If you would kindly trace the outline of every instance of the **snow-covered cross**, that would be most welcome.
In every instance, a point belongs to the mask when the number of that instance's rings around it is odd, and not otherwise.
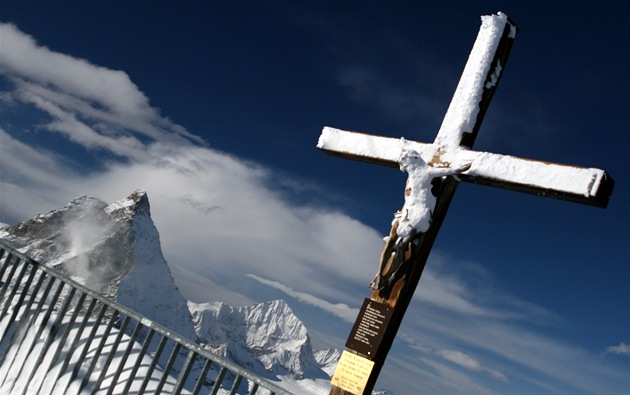
[[[404,207],[396,213],[381,259],[379,270],[370,286],[373,290],[370,299],[394,311],[383,328],[372,328],[374,333],[380,331],[377,344],[368,345],[367,351],[350,348],[350,352],[375,363],[366,376],[364,386],[351,392],[343,382],[346,378],[334,376],[331,394],[370,394],[421,275],[430,251],[454,193],[460,181],[476,183],[602,207],[606,207],[615,182],[603,170],[563,165],[485,152],[473,151],[472,147],[484,116],[499,81],[517,32],[517,26],[504,14],[483,16],[480,30],[452,100],[434,142],[430,144],[346,131],[325,127],[316,146],[331,155],[400,168],[408,173]],[[363,318],[360,313],[355,328]],[[350,338],[346,346],[353,343]]]

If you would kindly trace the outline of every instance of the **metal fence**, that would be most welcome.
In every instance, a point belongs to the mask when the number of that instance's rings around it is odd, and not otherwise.
[[[267,394],[292,395],[286,391],[256,375],[208,351],[201,346],[178,335],[140,315],[84,287],[61,274],[23,255],[0,241],[0,394],[143,394],[147,393],[196,394]]]

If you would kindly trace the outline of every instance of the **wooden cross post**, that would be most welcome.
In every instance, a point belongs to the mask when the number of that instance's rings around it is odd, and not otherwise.
[[[429,220],[421,230],[401,236],[400,222],[406,220],[407,198],[399,219],[394,221],[389,239],[382,256],[378,275],[370,286],[374,290],[364,303],[346,344],[347,349],[343,354],[333,378],[331,394],[370,394],[373,388],[420,278],[433,244],[455,191],[461,181],[487,185],[602,207],[606,207],[615,182],[603,170],[563,165],[471,150],[484,116],[501,76],[517,32],[517,27],[505,14],[499,14],[482,17],[482,25],[450,105],[434,142],[429,144],[351,132],[325,127],[317,147],[331,155],[393,167],[414,160],[433,172],[431,193],[436,198],[434,207],[430,207]],[[423,191],[412,191],[412,171],[405,168],[410,174],[406,194],[417,194]]]

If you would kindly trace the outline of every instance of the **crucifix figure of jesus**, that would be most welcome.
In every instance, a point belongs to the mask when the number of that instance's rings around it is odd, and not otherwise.
[[[370,284],[372,291],[370,298],[366,300],[348,340],[345,351],[333,376],[331,394],[370,394],[420,278],[433,244],[455,191],[461,180],[469,182],[602,207],[606,207],[615,182],[603,170],[565,165],[471,150],[480,126],[491,99],[499,82],[518,30],[515,24],[503,13],[482,17],[482,25],[452,100],[434,142],[430,144],[347,131],[325,127],[318,141],[318,148],[331,155],[398,168],[408,173],[404,205],[394,216],[391,230],[382,253],[377,274]]]
[[[382,290],[385,294],[404,271],[403,265],[409,263],[405,258],[405,253],[409,244],[417,234],[426,232],[430,228],[432,215],[436,202],[436,197],[432,194],[434,180],[470,169],[471,163],[464,163],[456,165],[441,163],[426,163],[417,151],[402,148],[401,156],[398,162],[402,171],[408,172],[408,178],[405,190],[405,202],[402,209],[395,213],[390,235],[385,238],[386,244],[381,255],[379,270],[370,284],[370,288],[374,290]]]

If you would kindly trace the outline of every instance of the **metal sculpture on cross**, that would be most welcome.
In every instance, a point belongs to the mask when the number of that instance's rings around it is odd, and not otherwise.
[[[570,166],[472,150],[480,125],[501,77],[518,30],[515,24],[503,13],[482,17],[482,25],[452,100],[434,142],[430,144],[346,131],[325,127],[322,132],[317,147],[331,155],[398,168],[408,173],[404,206],[394,216],[391,231],[381,256],[378,271],[370,285],[373,293],[365,301],[353,328],[332,381],[331,394],[370,394],[417,285],[455,190],[461,181],[497,187],[601,207],[606,207],[615,182],[603,170]]]

